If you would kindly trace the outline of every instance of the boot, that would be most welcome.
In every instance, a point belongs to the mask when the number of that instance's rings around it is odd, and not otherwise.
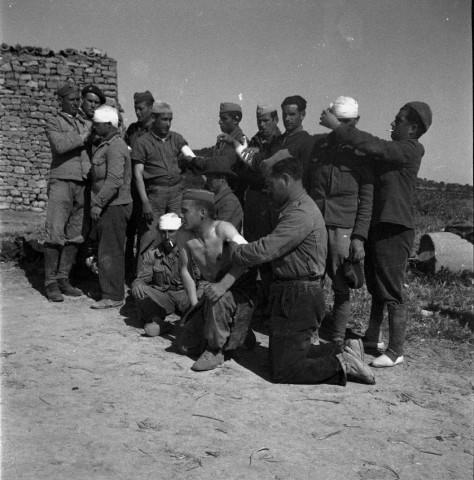
[[[69,274],[74,263],[78,250],[78,246],[74,244],[68,244],[63,247],[61,253],[60,260],[57,274],[58,286],[62,293],[68,296],[81,296],[82,292],[78,289],[71,286],[69,282]]]
[[[378,357],[372,361],[371,365],[378,368],[391,367],[404,362],[403,351],[407,322],[407,308],[405,304],[388,304],[389,328],[389,345],[384,355]]]
[[[62,302],[64,299],[58,287],[56,280],[59,261],[60,255],[60,251],[57,246],[51,244],[45,243],[44,246],[45,279],[46,295],[49,300],[55,302]]]
[[[67,296],[71,296],[76,297],[82,296],[82,291],[72,286],[67,278],[60,278],[57,280],[57,284],[59,288],[60,292]]]
[[[375,384],[375,378],[372,371],[357,355],[349,346],[345,346],[343,352],[336,355],[336,357],[340,363],[347,377],[358,380],[371,385]]]
[[[49,300],[53,302],[63,302],[64,300],[63,296],[60,291],[56,282],[55,282],[48,284],[46,287],[46,295],[48,299]]]
[[[381,327],[383,320],[384,306],[384,302],[374,300],[372,297],[371,313],[370,311],[369,325],[364,335],[363,340],[365,348],[380,351],[378,352],[383,352],[385,348],[381,333]]]
[[[346,329],[349,321],[351,310],[351,303],[348,295],[335,295],[334,299],[333,314],[333,318],[332,341],[337,345],[343,344],[345,337]]]

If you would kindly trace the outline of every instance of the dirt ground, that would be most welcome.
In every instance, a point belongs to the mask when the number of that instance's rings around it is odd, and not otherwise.
[[[189,370],[193,360],[179,354],[174,346],[175,334],[148,339],[135,324],[133,303],[129,300],[120,310],[96,311],[89,308],[93,301],[86,296],[56,304],[46,301],[37,277],[9,263],[2,264],[1,325],[2,388],[1,393],[2,479],[76,479],[254,479],[258,480],[337,479],[387,480],[396,479],[473,479],[472,408],[472,355],[467,345],[429,341],[408,344],[405,365],[376,372],[376,386],[350,383],[345,387],[322,385],[280,385],[271,383],[266,365],[268,336],[256,333],[260,343],[254,352],[241,351],[240,358],[227,361],[222,368],[200,374]]]

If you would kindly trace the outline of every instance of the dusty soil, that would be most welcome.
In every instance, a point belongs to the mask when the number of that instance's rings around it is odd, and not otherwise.
[[[241,352],[240,359],[227,361],[222,368],[202,374],[190,371],[192,360],[177,353],[173,343],[175,335],[147,339],[135,325],[133,304],[130,300],[121,310],[91,311],[92,300],[86,296],[59,304],[49,303],[41,292],[40,278],[9,263],[2,265],[2,345],[2,478],[7,479],[258,479],[361,479],[365,480],[418,479],[472,479],[473,452],[472,433],[472,356],[467,345],[423,341],[408,344],[404,366],[376,372],[377,383],[374,387],[350,382],[346,387],[281,385],[271,383],[266,366],[267,336],[257,333],[259,344],[254,352]]]

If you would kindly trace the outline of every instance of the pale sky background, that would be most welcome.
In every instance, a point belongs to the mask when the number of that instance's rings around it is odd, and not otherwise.
[[[402,105],[408,101],[419,100],[427,102],[434,112],[434,124],[421,140],[426,150],[419,176],[439,181],[472,184],[473,132],[471,0],[129,0],[0,0],[0,41],[13,45],[49,47],[56,51],[67,48],[97,47],[118,61],[119,99],[125,111],[124,118],[127,125],[136,120],[133,108],[133,92],[149,89],[157,99],[169,102],[174,110],[173,130],[180,132],[194,149],[213,145],[220,131],[217,122],[220,101],[232,101],[242,104],[244,116],[241,125],[248,138],[256,133],[255,111],[257,103],[271,103],[279,107],[284,97],[298,93],[309,101],[304,126],[311,134],[328,131],[318,124],[321,110],[339,95],[353,96],[360,104],[360,128],[388,140],[390,123]]]

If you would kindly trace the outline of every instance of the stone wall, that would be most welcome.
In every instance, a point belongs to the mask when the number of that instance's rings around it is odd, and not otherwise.
[[[47,119],[58,112],[57,86],[72,78],[81,88],[85,85],[93,83],[101,88],[107,98],[107,104],[117,106],[117,62],[95,48],[80,51],[68,49],[57,52],[45,48],[13,46],[2,44],[0,48],[0,209],[43,211],[46,207],[48,174],[51,161],[51,152],[44,128]]]

